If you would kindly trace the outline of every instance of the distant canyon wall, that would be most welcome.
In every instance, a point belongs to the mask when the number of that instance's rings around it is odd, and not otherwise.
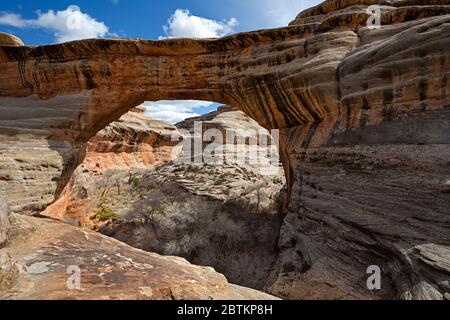
[[[215,40],[178,39],[158,41],[96,39],[42,47],[0,46],[0,190],[7,194],[12,211],[39,213],[60,196],[77,166],[83,161],[87,141],[108,124],[145,100],[176,99],[200,99],[227,103],[242,110],[267,129],[281,129],[281,154],[289,189],[289,204],[279,243],[286,255],[276,287],[281,292],[302,297],[356,298],[360,297],[442,299],[449,293],[450,199],[449,193],[450,117],[450,3],[444,0],[424,1],[345,1],[331,0],[299,14],[290,27],[239,34]],[[381,266],[384,283],[381,291],[371,291],[366,287],[367,269],[371,265]],[[381,6],[381,29],[372,29],[366,26],[368,5]]]
[[[57,201],[46,208],[41,214],[50,217],[59,219],[77,225],[90,213],[98,207],[102,199],[111,188],[119,189],[130,184],[130,179],[136,174],[150,170],[159,165],[170,162],[182,150],[178,146],[180,137],[176,127],[166,122],[153,119],[145,115],[143,109],[135,108],[99,132],[87,142],[86,155],[83,161],[75,170]]]

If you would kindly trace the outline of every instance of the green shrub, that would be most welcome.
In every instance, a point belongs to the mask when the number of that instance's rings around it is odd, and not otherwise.
[[[105,221],[110,220],[115,218],[116,216],[112,210],[108,208],[104,207],[97,211],[97,212],[94,217],[99,220],[101,221]]]
[[[141,183],[141,180],[136,176],[131,176],[129,179],[128,183],[134,187],[138,187]]]

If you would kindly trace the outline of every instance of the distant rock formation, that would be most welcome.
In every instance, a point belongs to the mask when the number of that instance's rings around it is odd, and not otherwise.
[[[183,152],[183,157],[189,158],[188,161],[208,162],[215,163],[237,164],[255,171],[265,174],[277,176],[283,174],[279,156],[278,144],[279,136],[272,137],[271,133],[262,127],[254,120],[240,110],[227,105],[219,106],[217,110],[201,116],[190,118],[176,124],[177,128],[181,131],[186,130],[191,140],[190,152]],[[203,152],[198,152],[194,146],[196,137],[201,144]],[[199,133],[194,130],[201,130],[202,137],[198,137]]]
[[[448,249],[450,245],[449,190],[450,160],[450,6],[447,0],[422,1],[418,0],[329,0],[320,5],[302,12],[289,27],[238,34],[216,40],[172,39],[160,41],[95,39],[48,46],[0,46],[0,191],[5,193],[13,211],[34,214],[41,212],[60,197],[78,165],[83,162],[87,143],[96,133],[143,101],[167,99],[199,99],[220,102],[237,107],[267,129],[280,128],[281,155],[288,187],[288,204],[279,242],[281,253],[278,279],[272,288],[282,295],[303,298],[369,298],[442,299],[448,295],[450,274]],[[367,270],[374,264],[382,270],[382,289],[374,292],[366,286]],[[381,12],[381,29],[366,25],[370,15],[366,10],[371,5],[379,5]]]
[[[75,171],[69,183],[58,200],[41,213],[41,215],[59,219],[77,225],[91,211],[96,208],[104,195],[110,189],[119,190],[129,185],[129,180],[132,175],[139,172],[150,170],[158,165],[169,162],[178,153],[174,149],[179,143],[179,135],[175,127],[166,122],[153,119],[143,114],[143,109],[135,108],[102,130],[87,143],[86,157],[83,162]]]

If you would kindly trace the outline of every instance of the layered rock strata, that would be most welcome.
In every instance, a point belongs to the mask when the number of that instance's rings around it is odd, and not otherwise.
[[[143,109],[136,108],[102,130],[87,143],[86,157],[83,162],[74,172],[69,182],[58,200],[41,213],[41,215],[59,219],[77,225],[84,216],[97,207],[108,190],[113,189],[119,192],[121,188],[125,189],[130,184],[129,180],[134,174],[145,172],[159,165],[169,162],[178,155],[177,146],[181,137],[174,126],[166,122],[153,119],[143,114]]]

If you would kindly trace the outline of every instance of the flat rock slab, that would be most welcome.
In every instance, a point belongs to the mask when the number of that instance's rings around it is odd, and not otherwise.
[[[0,250],[0,259],[2,267],[0,271],[0,299],[136,299],[140,300],[177,299],[185,300],[236,299],[277,299],[264,293],[230,284],[223,275],[216,272],[212,268],[195,266],[178,257],[166,257],[142,251],[97,233],[80,229],[66,224],[47,219],[13,215],[12,224],[13,234],[8,246]],[[78,270],[80,277],[78,290],[77,281]]]

